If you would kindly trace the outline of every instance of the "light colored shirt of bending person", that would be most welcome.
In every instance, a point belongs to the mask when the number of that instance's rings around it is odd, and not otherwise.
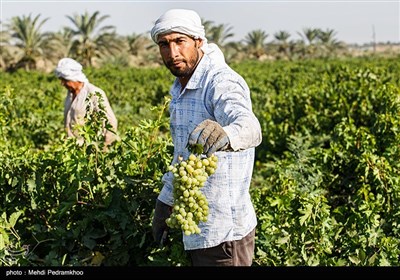
[[[70,91],[68,91],[67,96],[65,100],[64,107],[64,125],[68,136],[73,137],[78,137],[76,130],[74,130],[74,125],[83,125],[85,116],[87,111],[88,104],[91,112],[100,110],[99,105],[99,98],[95,93],[97,92],[101,94],[104,110],[108,120],[114,131],[112,132],[108,130],[103,127],[103,131],[105,139],[105,144],[108,145],[116,140],[116,136],[115,132],[117,131],[117,120],[106,95],[104,91],[101,89],[86,81],[79,93],[74,99],[74,94]],[[89,105],[86,101],[90,94]]]

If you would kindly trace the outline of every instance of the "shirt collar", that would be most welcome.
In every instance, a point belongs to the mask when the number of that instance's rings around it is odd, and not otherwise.
[[[201,82],[205,75],[204,75],[208,68],[209,63],[210,65],[210,60],[209,56],[205,55],[203,55],[202,59],[201,59],[186,86],[187,89],[197,89],[201,87]]]

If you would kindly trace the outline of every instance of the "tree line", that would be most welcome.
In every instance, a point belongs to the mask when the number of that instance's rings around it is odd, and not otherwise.
[[[148,34],[143,33],[139,34],[133,33],[124,37],[118,34],[115,26],[105,24],[110,15],[103,15],[98,11],[91,13],[86,12],[81,14],[66,15],[71,24],[56,32],[43,32],[42,28],[49,19],[41,16],[32,14],[13,17],[7,22],[2,23],[0,57],[0,68],[7,71],[12,71],[18,69],[52,69],[59,59],[63,57],[71,57],[76,59],[86,66],[96,66],[104,64],[113,64],[123,66],[147,66],[160,65],[162,62],[159,56],[157,47]],[[227,61],[242,61],[247,59],[264,60],[294,60],[308,58],[335,57],[348,55],[348,48],[345,43],[336,39],[337,32],[333,29],[303,28],[301,32],[297,32],[301,39],[291,41],[291,35],[288,31],[282,30],[269,34],[263,29],[253,30],[246,34],[244,39],[240,41],[229,41],[234,35],[232,26],[228,24],[219,24],[202,18],[208,40],[219,45],[225,53]],[[267,37],[273,37],[271,41],[267,43]]]

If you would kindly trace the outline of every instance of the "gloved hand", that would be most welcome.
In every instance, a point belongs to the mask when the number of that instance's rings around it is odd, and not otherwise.
[[[191,145],[197,144],[201,144],[204,148],[204,152],[208,157],[217,151],[224,150],[229,147],[229,139],[226,133],[223,129],[221,125],[214,121],[206,119],[197,126],[192,132],[189,137],[188,143]]]
[[[172,209],[170,206],[162,202],[158,199],[157,198],[156,202],[154,215],[152,223],[152,231],[154,239],[156,242],[162,245],[163,239],[167,236],[163,236],[164,234],[168,229],[168,227],[165,221],[171,215]]]

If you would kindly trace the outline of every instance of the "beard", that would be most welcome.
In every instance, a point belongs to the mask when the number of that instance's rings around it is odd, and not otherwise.
[[[194,56],[189,58],[189,60],[183,59],[175,60],[163,61],[165,65],[170,71],[173,75],[179,78],[188,77],[190,77],[194,71],[196,67],[199,60],[199,55],[197,51]],[[179,62],[185,66],[177,67],[173,64],[177,62]]]

